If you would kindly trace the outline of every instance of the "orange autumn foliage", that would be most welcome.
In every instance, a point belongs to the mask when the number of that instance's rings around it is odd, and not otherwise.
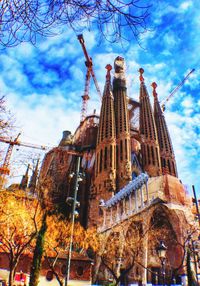
[[[67,220],[62,220],[57,216],[49,216],[47,219],[47,232],[45,238],[45,251],[49,254],[55,254],[55,250],[57,252],[65,250],[67,250],[69,246],[70,237],[71,233],[71,224],[72,223]],[[74,226],[73,237],[73,246],[74,250],[81,251],[85,250],[85,252],[88,248],[92,248],[95,252],[96,251],[99,245],[98,237],[96,232],[95,229],[90,228],[92,229],[85,230],[80,224],[81,223],[76,222]]]

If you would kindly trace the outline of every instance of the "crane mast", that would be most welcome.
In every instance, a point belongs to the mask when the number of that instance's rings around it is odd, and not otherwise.
[[[168,102],[173,95],[182,87],[185,82],[189,77],[195,70],[196,69],[192,69],[186,76],[176,87],[168,96],[162,103],[161,105],[162,111],[165,111],[165,106],[166,102]]]
[[[16,138],[12,141],[10,140],[8,148],[6,154],[3,165],[0,168],[0,174],[7,175],[11,174],[10,173],[9,167],[10,161],[10,160],[12,153],[14,145],[16,145],[18,139],[20,135],[20,133],[19,133]],[[2,142],[4,142],[2,138],[2,141],[0,140]]]
[[[15,145],[20,146],[37,149],[44,150],[46,150],[50,147],[44,146],[42,146],[34,144],[22,142],[18,140],[20,134],[20,132],[14,140],[13,140],[8,137],[4,137],[0,136],[0,142],[6,143],[9,144],[3,164],[0,168],[0,175],[9,175],[10,173],[9,167],[10,163],[11,156],[12,154],[13,148]]]
[[[99,95],[100,99],[102,98],[99,86],[93,69],[93,65],[92,58],[88,55],[85,44],[84,39],[82,34],[81,34],[77,36],[77,37],[82,47],[84,55],[86,59],[85,64],[87,69],[85,81],[84,96],[83,94],[82,99],[81,118],[81,122],[83,122],[87,114],[87,108],[88,100],[90,99],[89,94],[90,81],[91,77],[92,76],[97,92]]]

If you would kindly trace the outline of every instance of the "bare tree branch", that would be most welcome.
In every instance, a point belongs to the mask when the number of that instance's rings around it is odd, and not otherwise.
[[[39,35],[47,37],[55,35],[55,30],[57,30],[61,27],[69,27],[77,33],[81,32],[85,29],[90,29],[96,26],[100,32],[100,36],[111,42],[116,42],[126,38],[128,33],[138,40],[140,34],[147,30],[147,20],[149,16],[150,5],[142,5],[142,0],[132,0],[128,1],[124,0],[48,0],[2,0],[0,3],[0,44],[5,47],[10,47],[26,41],[35,44]]]

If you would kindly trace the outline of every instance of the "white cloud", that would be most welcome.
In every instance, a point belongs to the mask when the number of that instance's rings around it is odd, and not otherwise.
[[[169,32],[164,35],[163,39],[166,45],[171,47],[171,48],[176,45],[177,45],[178,40],[179,41],[177,37],[175,36],[173,32]]]
[[[182,3],[181,3],[179,7],[180,10],[184,12],[193,5],[192,1],[186,1]]]
[[[32,105],[35,100],[35,95],[30,96],[26,99],[19,98],[14,95],[10,95],[8,103],[12,110],[15,110],[15,115],[17,119],[16,124],[22,132],[21,141],[25,141],[27,137],[32,138],[32,142],[31,143],[54,146],[59,142],[62,136],[62,131],[67,130],[74,132],[79,123],[80,114],[79,110],[69,110],[61,107],[63,102],[65,102],[65,99],[61,97],[56,99],[60,102],[55,105],[52,104],[53,98],[49,102],[46,96],[42,95],[40,99],[38,99],[37,104],[33,109]]]
[[[184,108],[193,108],[194,104],[194,101],[191,96],[188,96],[184,98],[181,104]]]

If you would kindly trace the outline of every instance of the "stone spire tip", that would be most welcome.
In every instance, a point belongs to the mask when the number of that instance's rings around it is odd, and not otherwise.
[[[153,89],[153,94],[154,98],[157,98],[157,94],[156,90],[157,86],[156,82],[153,82],[151,85]]]
[[[107,69],[106,79],[109,80],[110,80],[111,77],[110,72],[112,70],[112,66],[109,64],[107,64],[105,68]]]
[[[145,82],[144,81],[143,72],[144,74],[144,69],[142,68],[139,69],[140,77],[139,78],[141,83]]]

